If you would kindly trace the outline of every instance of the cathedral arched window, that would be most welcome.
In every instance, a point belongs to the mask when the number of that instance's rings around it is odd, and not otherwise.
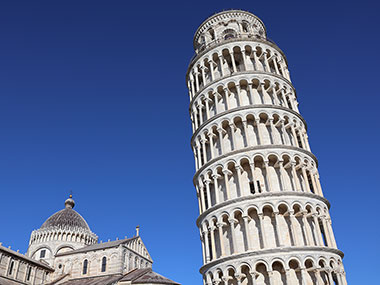
[[[44,249],[42,250],[41,250],[40,254],[40,258],[45,258],[46,254],[46,250]]]
[[[32,267],[29,266],[27,272],[26,281],[29,281],[30,280]]]
[[[12,259],[11,259],[8,271],[8,275],[12,275],[13,271],[14,264],[14,260]]]
[[[106,270],[107,259],[108,258],[104,257],[102,258],[101,271],[101,272],[105,272]]]
[[[83,263],[83,273],[84,275],[87,274],[88,268],[88,261],[86,258]]]

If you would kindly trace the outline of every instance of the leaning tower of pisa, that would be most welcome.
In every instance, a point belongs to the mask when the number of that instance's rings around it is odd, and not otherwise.
[[[206,285],[220,284],[269,285],[288,284],[347,284],[342,263],[343,253],[338,249],[334,238],[329,211],[330,204],[323,196],[317,168],[318,163],[309,146],[306,123],[300,114],[295,90],[291,82],[285,56],[278,46],[267,38],[266,29],[262,21],[254,15],[246,11],[230,10],[213,15],[203,22],[195,33],[194,40],[195,55],[192,59],[186,76],[190,98],[190,109],[193,131],[191,140],[196,166],[194,181],[198,197],[200,214],[197,220],[203,249],[203,265],[200,270]]]

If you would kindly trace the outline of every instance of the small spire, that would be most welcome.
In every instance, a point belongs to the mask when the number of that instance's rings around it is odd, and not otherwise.
[[[139,236],[140,226],[138,226],[140,225],[136,226],[136,236]]]

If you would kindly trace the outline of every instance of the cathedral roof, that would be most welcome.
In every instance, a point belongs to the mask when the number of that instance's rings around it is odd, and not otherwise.
[[[65,201],[65,208],[57,212],[48,218],[42,225],[40,229],[60,228],[63,229],[81,229],[87,231],[91,231],[87,223],[83,217],[73,209],[75,205],[75,203],[70,194],[70,198]]]
[[[60,284],[65,285],[109,285],[116,284],[116,282],[129,282],[125,284],[134,284],[138,285],[143,284],[176,285],[181,285],[157,273],[153,272],[151,268],[147,268],[145,269],[136,269],[124,275],[118,274],[107,275],[101,276],[88,277],[82,278],[84,277],[72,279]],[[49,283],[50,285],[59,283],[56,281]]]
[[[123,244],[138,238],[139,237],[134,237],[126,239],[111,241],[102,243],[98,243],[81,248],[71,251],[58,254],[58,256],[70,255],[78,253],[85,253],[90,251],[103,250],[108,248],[117,247],[121,244]]]

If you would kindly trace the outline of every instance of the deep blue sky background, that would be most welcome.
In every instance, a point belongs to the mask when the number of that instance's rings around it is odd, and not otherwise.
[[[265,22],[269,35],[287,55],[293,82],[297,90],[301,112],[308,123],[311,148],[318,158],[322,184],[325,195],[330,201],[333,224],[339,248],[345,252],[344,262],[349,284],[376,284],[379,275],[374,267],[378,260],[379,248],[379,127],[379,84],[380,50],[378,4],[373,1],[96,1],[22,1],[10,0],[0,2],[0,193],[1,208],[0,241],[24,252],[27,248],[30,232],[38,227],[52,214],[60,209],[72,188],[77,205],[75,209],[85,217],[91,228],[103,241],[133,235],[135,226],[141,224],[141,235],[155,261],[154,267],[156,271],[185,285],[200,284],[201,246],[195,222],[198,212],[195,191],[192,184],[194,164],[189,142],[191,133],[185,75],[189,60],[193,56],[192,37],[199,24],[210,15],[223,9],[240,8],[253,12]]]

